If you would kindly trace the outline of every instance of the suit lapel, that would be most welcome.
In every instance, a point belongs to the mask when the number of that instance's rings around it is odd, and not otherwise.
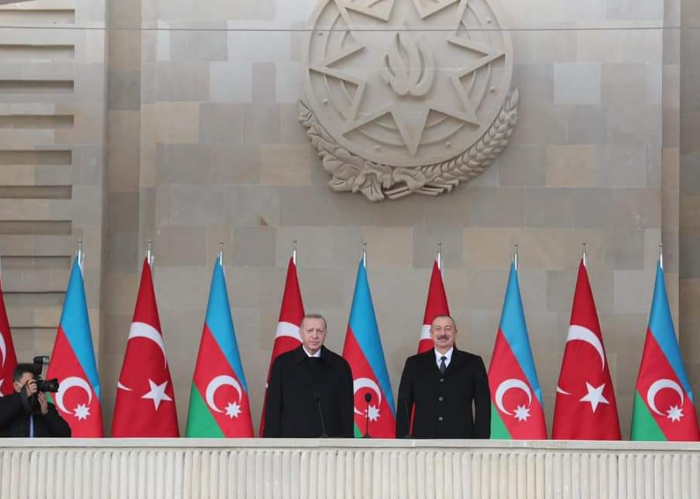
[[[466,356],[460,351],[455,347],[454,347],[451,360],[445,372],[445,377],[450,375],[461,367],[466,361]]]
[[[424,361],[426,369],[432,374],[440,376],[441,374],[435,358],[435,352],[433,348],[427,352],[425,352],[424,357]]]

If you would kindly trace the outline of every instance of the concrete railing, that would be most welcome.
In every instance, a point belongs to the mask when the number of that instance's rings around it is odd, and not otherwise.
[[[136,498],[220,497],[255,498],[449,498],[453,497],[524,498],[700,498],[700,444],[612,442],[523,441],[471,441],[242,439],[238,440],[183,439],[108,439],[40,440],[10,439],[0,440],[0,498],[51,497],[76,498],[121,497]]]

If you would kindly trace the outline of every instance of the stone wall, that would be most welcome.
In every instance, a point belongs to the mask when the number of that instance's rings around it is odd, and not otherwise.
[[[514,44],[514,86],[520,90],[520,120],[509,147],[482,176],[437,198],[414,196],[391,202],[372,203],[358,195],[334,193],[297,116],[297,101],[301,97],[303,32],[315,1],[124,0],[108,3],[108,83],[106,124],[107,166],[102,203],[106,214],[102,291],[88,289],[88,302],[102,310],[99,357],[108,428],[147,239],[154,239],[155,283],[181,423],[185,422],[192,373],[203,322],[211,269],[219,244],[223,240],[229,290],[237,334],[257,423],[291,242],[298,239],[299,276],[306,309],[323,313],[330,320],[329,347],[341,351],[362,241],[368,244],[370,282],[394,391],[405,358],[416,350],[435,244],[442,241],[448,297],[460,330],[459,345],[490,359],[514,243],[519,243],[523,299],[549,423],[568,323],[581,242],[587,242],[589,268],[615,386],[623,434],[628,434],[634,386],[645,332],[659,242],[664,241],[667,281],[674,314],[678,311],[680,247],[680,338],[693,374],[700,350],[693,340],[695,280],[693,192],[692,187],[693,119],[693,81],[697,72],[692,59],[693,32],[674,29],[694,5],[656,0],[637,3],[592,1],[579,4],[541,1],[536,8],[515,0],[501,2]],[[21,276],[7,276],[7,288],[21,283]],[[0,36],[15,36],[13,31],[0,28]],[[55,284],[63,290],[66,270]],[[0,134],[0,149],[11,140]]]

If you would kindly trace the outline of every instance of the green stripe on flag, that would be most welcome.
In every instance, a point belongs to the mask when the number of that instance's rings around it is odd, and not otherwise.
[[[361,431],[356,423],[354,425],[354,437],[357,438],[362,438],[364,435]]]
[[[491,404],[491,430],[490,439],[501,439],[508,440],[512,439],[512,438],[499,413],[494,404]]]
[[[225,437],[212,414],[193,383],[191,390],[188,418],[186,430],[186,437],[215,438],[221,438]]]
[[[635,391],[630,440],[653,441],[666,441],[667,439],[661,430],[641,397],[637,391]]]

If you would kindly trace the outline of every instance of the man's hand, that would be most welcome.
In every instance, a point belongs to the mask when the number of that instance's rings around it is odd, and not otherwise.
[[[39,391],[38,396],[38,400],[40,405],[41,413],[42,415],[46,415],[48,412],[48,403],[45,394]]]
[[[34,379],[30,379],[24,386],[26,393],[26,394],[28,398],[32,396],[38,392],[37,384],[35,380]]]

